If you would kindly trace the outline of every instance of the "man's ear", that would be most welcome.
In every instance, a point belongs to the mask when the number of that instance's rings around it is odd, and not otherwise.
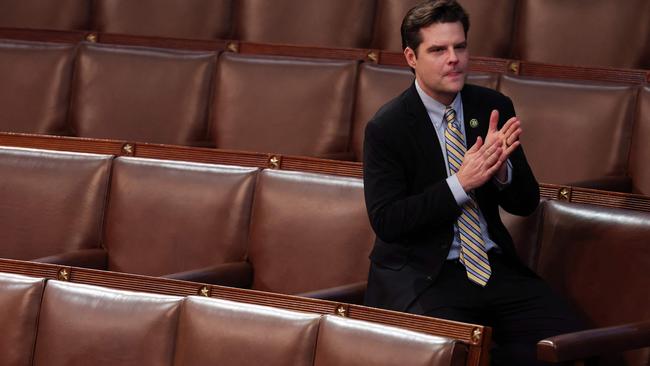
[[[411,68],[415,68],[415,67],[417,63],[417,57],[414,51],[410,47],[406,47],[403,52],[405,57],[405,59],[408,64]]]

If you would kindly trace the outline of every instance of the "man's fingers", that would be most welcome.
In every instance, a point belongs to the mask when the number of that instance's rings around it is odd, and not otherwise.
[[[494,109],[496,110],[492,110],[490,117],[489,124],[488,133],[496,131],[497,129],[499,117],[499,113],[498,110]]]
[[[505,142],[507,146],[509,146],[513,144],[515,142],[519,140],[519,136],[520,136],[522,132],[521,128],[519,128],[511,133],[511,134],[506,136],[505,138]]]
[[[504,136],[508,136],[510,134],[518,128],[520,128],[520,122],[518,118],[516,117],[512,117],[512,118],[508,120],[500,130],[500,131]]]
[[[467,152],[468,153],[474,153],[480,149],[483,145],[483,141],[481,137],[479,136],[474,144]]]

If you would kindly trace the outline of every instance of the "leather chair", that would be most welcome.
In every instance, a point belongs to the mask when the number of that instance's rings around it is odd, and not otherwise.
[[[101,252],[100,245],[103,213],[107,195],[112,159],[111,155],[102,155],[59,152],[13,148],[0,148],[0,218],[0,231],[2,235],[2,245],[0,245],[0,258],[18,259],[74,265],[83,265],[89,263],[104,263],[96,255]]]
[[[174,366],[209,365],[220,365],[239,366],[251,365],[286,366],[312,366],[319,327],[320,316],[316,314],[303,313],[229,301],[196,297],[188,297],[183,305],[179,321]]]
[[[638,106],[632,138],[632,144],[630,152],[629,167],[629,174],[632,180],[632,188],[634,193],[638,193],[646,195],[650,195],[650,168],[648,168],[648,161],[650,161],[650,147],[648,144],[648,136],[650,136],[650,86],[646,86],[639,91]]]
[[[495,1],[471,0],[463,0],[462,5],[469,14],[471,24],[468,35],[468,42],[470,46],[470,53],[475,56],[484,56],[506,58],[510,57],[510,51],[511,37],[515,13],[516,0],[499,0]],[[400,26],[407,11],[420,2],[419,0],[378,0],[374,34],[372,48],[376,48],[396,52],[402,52]]]
[[[71,124],[76,135],[82,137],[105,138],[185,145],[199,145],[205,142],[212,79],[216,60],[215,52],[174,51],[148,48],[82,44],[77,58],[71,110]]]
[[[521,140],[529,162],[538,180],[547,183],[565,184],[583,187],[626,191],[630,190],[630,179],[626,176],[628,156],[631,140],[631,133],[634,116],[634,103],[637,90],[634,86],[613,84],[545,79],[537,79],[503,75],[498,90],[512,98],[517,114],[521,119],[524,131]]]
[[[643,0],[629,0],[624,3],[610,0],[596,0],[589,2],[589,6],[577,1],[549,0],[545,1],[529,0],[519,0],[518,22],[515,29],[514,58],[545,63],[615,67],[622,68],[638,68],[647,67],[647,45],[650,41],[650,2]]]
[[[91,28],[89,23],[91,8],[91,1],[85,0],[3,0],[0,9],[0,27],[13,28],[29,28],[59,30],[81,30]]]
[[[370,43],[375,6],[375,0],[358,0],[354,1],[340,0],[276,0],[271,2],[266,0],[239,0],[236,12],[235,38],[245,41],[268,43],[295,44],[327,47],[348,48],[367,48]]]
[[[374,365],[379,366],[402,365],[424,366],[435,365],[453,365],[457,366],[466,365],[468,349],[466,345],[451,339],[418,333],[392,327],[369,323],[364,321],[348,319],[330,315],[325,315],[321,321],[314,362],[314,366],[335,366],[339,365],[356,366]]]
[[[68,134],[67,119],[67,111],[69,106],[70,80],[72,76],[72,71],[75,46],[70,44],[10,41],[0,41],[0,107],[0,131],[47,134]]]
[[[332,158],[345,158],[349,156],[347,152],[357,66],[355,61],[335,61],[277,57],[222,54],[218,67],[212,127],[212,138],[217,148],[255,151]]]
[[[211,282],[211,266],[231,262],[239,262],[245,259],[246,254],[251,205],[257,172],[257,168],[246,168],[122,157],[115,159],[105,223],[104,242],[108,257],[106,269],[113,271],[159,276],[202,282]]]
[[[2,332],[0,332],[0,363],[4,366],[30,366],[36,337],[36,331],[40,306],[43,290],[45,286],[45,280],[41,278],[36,278],[10,274],[0,273],[0,308],[4,310],[0,315],[0,324],[2,324]]]
[[[586,317],[591,325],[597,328],[578,333],[558,336],[541,342],[538,351],[546,360],[559,362],[576,358],[580,356],[604,354],[637,347],[646,347],[625,355],[626,365],[641,365],[646,363],[650,356],[650,291],[650,277],[646,274],[650,265],[650,248],[647,241],[650,236],[650,213],[621,209],[609,208],[556,201],[546,201],[539,237],[539,253],[536,270],[552,287],[570,300]],[[622,364],[620,358],[612,364]]]
[[[171,365],[175,344],[175,334],[181,305],[183,298],[179,297],[130,292],[57,281],[48,281],[43,297],[38,324],[38,334],[34,351],[33,366],[72,366],[93,365],[97,366],[164,365]]]
[[[228,39],[231,35],[231,17],[233,0],[166,0],[144,1],[114,0],[94,0],[94,29],[101,32],[179,38],[208,39]]]

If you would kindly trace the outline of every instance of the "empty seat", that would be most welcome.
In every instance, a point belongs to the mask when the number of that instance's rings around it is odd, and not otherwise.
[[[70,85],[75,45],[33,42],[3,41],[0,44],[0,108],[0,131],[11,132],[50,134],[68,134],[67,119],[67,112],[69,105]]]
[[[159,49],[83,44],[80,49],[77,61],[71,112],[71,123],[77,136],[187,145],[201,144],[205,139],[208,105],[216,57],[214,52],[195,52],[163,50]]]
[[[38,332],[33,362],[33,366],[80,366],[84,365],[107,366],[117,366],[138,365],[145,366],[172,365],[175,342],[175,334],[182,297],[176,297],[114,290],[93,286],[54,281],[48,281],[44,292],[38,324]]]
[[[632,123],[634,116],[634,103],[637,90],[634,86],[589,82],[550,80],[508,76],[503,76],[500,85],[500,91],[512,98],[517,114],[521,119],[524,132],[521,139],[529,162],[539,182],[577,185],[598,188],[605,188],[599,182],[614,177],[623,178],[626,174],[626,170],[631,138]]]
[[[375,0],[358,0],[354,1],[342,0],[276,0],[271,2],[266,0],[240,0],[238,4],[238,9],[236,19],[236,38],[246,41],[269,43],[298,44],[331,47],[367,48],[370,42],[373,23],[375,4]]]
[[[110,174],[112,156],[76,153],[69,153],[11,148],[0,148],[0,221],[0,233],[2,233],[2,245],[0,245],[0,257],[4,258],[29,260],[87,249],[99,248],[102,228],[102,221]]]
[[[230,37],[231,31],[231,16],[232,0],[166,0],[144,1],[114,0],[95,0],[94,5],[94,19],[95,29],[102,32],[153,36],[183,38],[226,39]]]
[[[647,86],[639,91],[638,106],[632,138],[632,145],[630,153],[629,169],[629,173],[632,179],[632,183],[634,192],[646,195],[650,195],[650,170],[648,162],[650,159],[650,147],[648,144],[648,138],[650,135],[650,86]]]
[[[465,365],[468,351],[467,346],[453,339],[424,334],[387,326],[369,323],[364,321],[348,319],[330,315],[325,315],[322,320],[318,336],[314,366],[326,366],[335,365],[358,366],[372,365],[379,366],[413,365],[431,366],[454,365]]]
[[[36,337],[36,329],[42,294],[45,286],[45,280],[41,278],[36,278],[10,274],[0,273],[0,308],[4,310],[0,315],[0,324],[2,324],[2,332],[0,332],[0,363],[4,366],[30,366]]]
[[[252,288],[266,291],[295,294],[346,285],[366,280],[369,266],[368,256],[374,240],[374,234],[369,224],[364,202],[362,183],[360,179],[339,177],[316,174],[265,170],[260,175],[256,190],[251,222],[249,246],[249,260],[253,268],[253,279]]]
[[[108,252],[108,270],[158,276],[199,269],[226,262],[241,261],[245,259],[251,204],[257,169],[133,158],[117,158],[114,164],[109,205],[107,210],[104,245]]]
[[[91,7],[91,1],[87,0],[2,0],[0,4],[0,27],[15,28],[29,28],[63,30],[78,30],[89,29],[89,23]]]
[[[554,289],[562,293],[585,314],[591,324],[598,327],[610,326],[650,319],[650,290],[650,278],[647,274],[647,270],[650,266],[650,247],[647,242],[650,237],[650,213],[630,210],[567,203],[559,201],[546,201],[543,222],[540,232],[540,249],[537,271]],[[650,347],[628,354],[629,365],[643,365],[650,356]]]
[[[312,366],[320,318],[317,314],[302,313],[263,306],[246,304],[222,300],[188,297],[184,303],[179,322],[174,366],[211,365],[245,366],[249,365],[288,366]]]
[[[511,34],[514,20],[515,0],[484,1],[480,0],[464,0],[461,4],[470,16],[470,28],[468,36],[468,41],[470,53],[475,56],[486,56],[508,58],[510,53]],[[397,52],[402,52],[400,29],[402,21],[408,10],[422,1],[416,0],[378,0],[377,11],[373,41],[373,47]]]
[[[257,151],[332,158],[345,157],[348,144],[357,65],[355,61],[334,61],[277,57],[247,56],[232,54],[222,54],[218,70],[212,126],[212,138],[217,148]]]
[[[629,68],[637,68],[648,67],[647,52],[647,45],[650,41],[650,2],[643,0],[630,0],[624,3],[608,0],[596,0],[589,2],[588,6],[578,1],[549,0],[545,1],[529,0],[520,0],[519,5],[519,16],[516,28],[514,57],[525,60],[557,64],[590,65]]]

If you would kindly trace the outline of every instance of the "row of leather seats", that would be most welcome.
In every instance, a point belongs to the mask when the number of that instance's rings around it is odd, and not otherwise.
[[[6,41],[0,44],[0,75],[4,81],[0,88],[0,131],[69,135],[200,146],[355,160],[361,160],[364,126],[379,107],[409,86],[414,78],[408,69],[352,61],[188,51],[87,44],[80,45]],[[469,82],[497,89],[512,97],[526,131],[522,139],[532,166],[540,181],[650,194],[650,170],[643,162],[650,157],[650,149],[643,141],[650,128],[650,87],[602,82],[538,79],[509,75],[470,73]]]
[[[0,334],[0,364],[7,366],[71,366],[94,365],[98,366],[223,365],[227,366],[268,365],[322,366],[331,365],[436,365],[466,365],[468,347],[456,340],[342,317],[285,310],[271,307],[191,296],[187,298],[125,291],[11,274],[0,273],[0,320],[3,330]]]
[[[82,30],[89,29],[104,32],[180,38],[216,39],[237,39],[256,42],[315,45],[329,47],[371,48],[401,51],[399,27],[405,12],[420,0],[361,0],[351,3],[345,0],[278,0],[271,2],[263,0],[176,0],[154,1],[104,0],[22,0],[1,0],[0,27]],[[502,0],[486,2],[481,0],[461,0],[471,16],[469,39],[475,55],[529,60],[550,63],[639,68],[650,68],[650,4],[644,0],[628,0],[623,6],[617,0],[595,0],[587,7],[578,2],[522,0]],[[579,19],[580,27],[574,26]]]
[[[288,294],[310,293],[312,297],[351,296],[350,302],[361,301],[369,263],[367,257],[374,239],[366,214],[361,179],[353,178],[232,166],[189,163],[102,155],[9,148],[0,148],[0,201],[0,232],[3,236],[0,257],[74,265],[107,270],[222,284]]]

